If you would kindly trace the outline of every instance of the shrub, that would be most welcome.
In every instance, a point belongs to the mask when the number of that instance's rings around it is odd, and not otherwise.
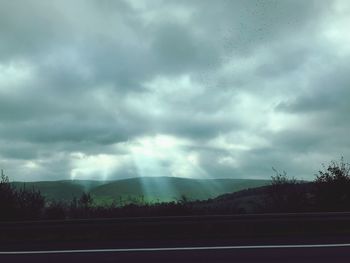
[[[345,162],[343,157],[338,161],[332,161],[327,167],[323,164],[323,170],[319,172],[315,179],[316,187],[315,198],[318,209],[328,211],[342,211],[350,209],[350,164]]]
[[[45,199],[40,192],[33,189],[28,190],[24,187],[19,190],[16,189],[10,184],[9,179],[4,173],[1,169],[0,192],[0,220],[6,220],[21,219],[19,220],[40,218],[45,204]]]
[[[284,170],[282,173],[274,168],[272,168],[275,173],[275,175],[271,177],[271,185],[269,189],[268,194],[267,206],[266,210],[269,210],[273,212],[301,212],[307,210],[309,207],[309,203],[307,197],[307,193],[301,185],[294,177],[288,178],[287,174]]]

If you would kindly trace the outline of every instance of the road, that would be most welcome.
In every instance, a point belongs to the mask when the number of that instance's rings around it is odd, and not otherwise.
[[[284,262],[350,262],[350,213],[325,213],[323,214],[297,214],[230,216],[190,217],[146,218],[100,220],[88,220],[0,223],[0,262],[47,262],[51,263],[60,262],[143,262]]]
[[[39,253],[27,254],[0,255],[0,262],[39,262],[48,262],[52,263],[65,262],[82,262],[86,263],[91,262],[150,262],[154,263],[163,262],[256,262],[285,262],[349,262],[350,258],[350,244],[341,244],[319,245],[315,244],[310,246],[309,245],[267,246],[203,247],[157,248],[117,250],[113,249],[104,250],[52,251],[40,251]]]

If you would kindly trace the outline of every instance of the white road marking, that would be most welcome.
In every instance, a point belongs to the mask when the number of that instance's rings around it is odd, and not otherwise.
[[[118,252],[146,252],[169,251],[185,251],[208,250],[219,250],[242,249],[272,249],[295,248],[323,248],[346,247],[350,247],[350,243],[341,243],[339,244],[307,244],[285,245],[256,245],[232,246],[212,246],[190,247],[171,247],[149,248],[127,248],[105,249],[88,249],[66,250],[52,250],[42,251],[44,250],[36,251],[0,251],[0,255],[15,255],[38,254],[54,254],[77,253],[95,253]]]

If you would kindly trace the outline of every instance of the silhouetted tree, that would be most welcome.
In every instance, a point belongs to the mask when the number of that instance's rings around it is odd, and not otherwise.
[[[5,175],[3,170],[1,169],[0,191],[0,220],[7,220],[12,219],[15,217],[16,213],[16,193],[14,189],[9,182],[9,178]]]
[[[45,203],[45,198],[40,194],[42,193],[38,190],[33,189],[35,188],[29,190],[24,187],[22,189],[18,190],[16,190],[17,200],[19,210],[19,214],[22,220],[23,219],[33,219],[40,218],[42,214]]]
[[[309,206],[307,197],[305,192],[300,183],[294,177],[288,178],[287,174],[284,170],[282,173],[274,168],[272,168],[275,173],[275,175],[271,177],[271,185],[268,191],[267,209],[276,212],[299,212],[307,210]]]
[[[9,179],[4,173],[1,169],[0,192],[0,220],[27,219],[31,219],[40,218],[45,204],[45,199],[40,192],[34,189],[28,190],[24,187],[21,189],[17,190],[10,184]]]
[[[338,161],[332,161],[326,168],[323,164],[323,170],[319,172],[315,179],[316,187],[315,200],[319,210],[336,211],[350,210],[350,164],[345,162],[343,156],[338,163]]]
[[[93,204],[93,200],[92,196],[88,193],[84,192],[81,196],[79,200],[79,205],[86,210],[90,208],[91,208],[92,204]]]

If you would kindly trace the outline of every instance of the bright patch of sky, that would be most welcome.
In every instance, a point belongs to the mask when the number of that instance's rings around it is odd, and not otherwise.
[[[0,1],[0,165],[13,180],[101,179],[106,180],[145,176],[169,176],[203,178],[269,178],[273,173],[271,167],[286,171],[292,176],[311,180],[322,163],[343,157],[350,160],[350,141],[348,140],[350,106],[350,2],[345,0],[225,1],[194,0],[186,1],[92,0],[12,1]]]

